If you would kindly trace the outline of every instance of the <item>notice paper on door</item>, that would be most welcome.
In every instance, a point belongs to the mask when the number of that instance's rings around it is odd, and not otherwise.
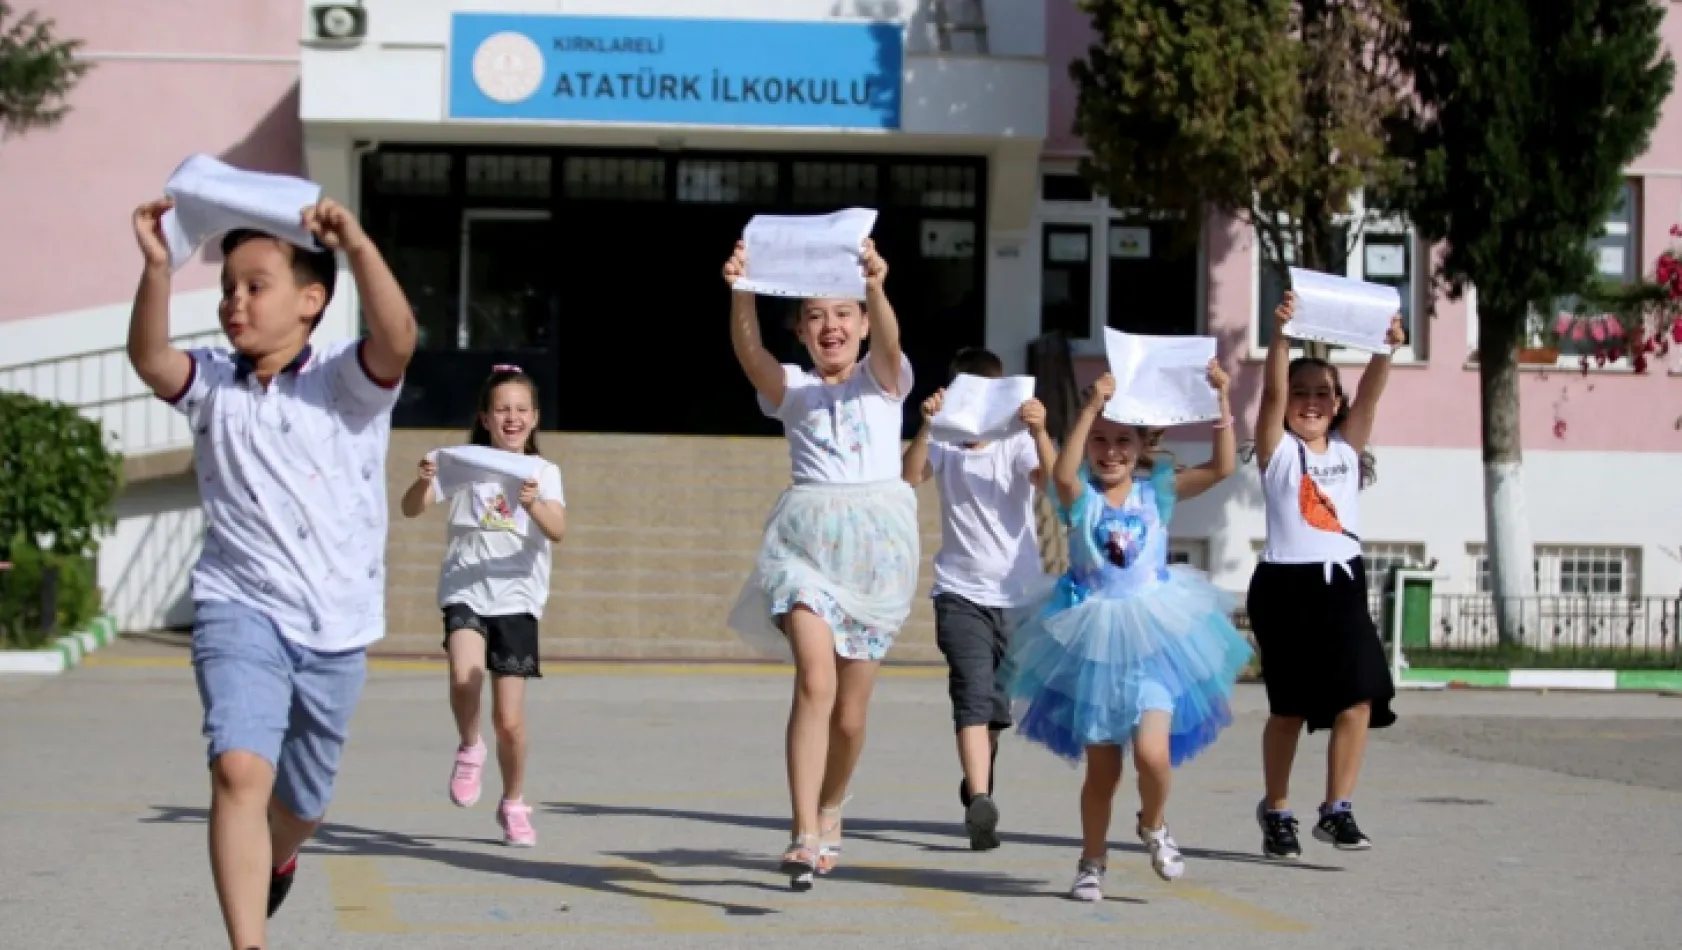
[[[745,274],[735,282],[734,289],[766,295],[788,297],[830,297],[862,300],[865,295],[865,281],[862,264],[863,244],[873,229],[878,214],[875,209],[851,208],[826,215],[808,216],[781,216],[757,215],[750,220],[743,233],[747,257]]]
[[[206,154],[194,154],[180,164],[164,186],[164,193],[175,201],[174,207],[163,214],[160,224],[170,255],[172,271],[186,264],[200,246],[234,229],[256,229],[315,252],[323,248],[301,222],[303,210],[321,200],[321,185],[300,178],[237,169]]]
[[[1020,418],[1021,405],[1034,396],[1035,380],[1031,375],[990,378],[959,373],[945,390],[940,411],[930,420],[930,437],[940,441],[958,444],[999,440],[1026,429]]]
[[[1373,353],[1390,353],[1392,348],[1385,340],[1393,317],[1400,311],[1400,295],[1395,287],[1292,267],[1289,271],[1292,289],[1296,295],[1295,313],[1284,329],[1285,335],[1293,339],[1330,344]]]
[[[1209,362],[1216,357],[1216,342],[1213,337],[1136,335],[1105,328],[1105,344],[1109,369],[1116,381],[1116,392],[1103,409],[1104,418],[1126,424],[1150,426],[1171,426],[1220,419],[1218,392],[1207,381]]]

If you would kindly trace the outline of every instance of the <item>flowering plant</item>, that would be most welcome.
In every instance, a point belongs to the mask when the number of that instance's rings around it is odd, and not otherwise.
[[[1585,375],[1592,362],[1599,367],[1628,355],[1634,373],[1645,374],[1651,358],[1666,357],[1672,344],[1682,345],[1682,256],[1674,246],[1658,257],[1653,278],[1625,286],[1599,282],[1583,295],[1574,310],[1559,312],[1548,335],[1557,341],[1571,341],[1575,349],[1590,345],[1580,356],[1580,365]],[[1682,238],[1682,226],[1671,226],[1670,235]]]

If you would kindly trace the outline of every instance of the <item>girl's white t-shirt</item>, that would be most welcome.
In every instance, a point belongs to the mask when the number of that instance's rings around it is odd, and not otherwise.
[[[482,617],[527,614],[541,619],[549,592],[552,559],[551,542],[519,502],[517,479],[476,481],[463,486],[447,499],[439,495],[436,478],[432,487],[438,502],[450,501],[446,550],[440,570],[438,590],[439,607],[460,603]],[[538,473],[538,499],[565,504],[561,472],[557,465],[546,462]]]
[[[827,384],[817,375],[792,364],[783,364],[786,389],[782,404],[774,407],[762,396],[757,399],[764,415],[782,421],[789,444],[792,478],[797,484],[864,483],[897,480],[901,477],[900,455],[904,400],[914,384],[911,363],[902,353],[898,394],[887,392],[876,379],[867,357],[842,383]]]
[[[941,492],[942,544],[933,561],[934,577],[932,595],[953,594],[980,606],[1006,608],[1024,605],[1038,590],[1044,577],[1035,525],[1031,474],[1040,464],[1032,437],[1025,432],[975,448],[930,441],[928,460]]]
[[[1360,457],[1353,447],[1338,433],[1329,437],[1327,453],[1316,455],[1298,437],[1287,431],[1273,452],[1262,477],[1265,504],[1267,537],[1261,560],[1281,564],[1324,563],[1346,563],[1361,554],[1359,518]],[[1335,507],[1337,518],[1344,529],[1356,537],[1312,526],[1301,509],[1300,478],[1305,458],[1309,475]]]

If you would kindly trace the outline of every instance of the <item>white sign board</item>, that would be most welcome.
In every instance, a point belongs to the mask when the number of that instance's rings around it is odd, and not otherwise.
[[[261,231],[313,251],[324,249],[302,224],[303,210],[319,202],[322,190],[319,184],[294,177],[241,170],[203,153],[192,155],[177,167],[164,186],[164,193],[174,200],[174,207],[162,216],[160,224],[170,255],[172,270],[185,265],[200,246],[233,230],[247,228]]]
[[[822,297],[864,299],[865,281],[862,265],[863,244],[873,228],[878,214],[874,209],[853,208],[818,216],[754,216],[743,231],[746,248],[746,273],[733,285],[736,290],[781,297]]]
[[[1114,259],[1148,259],[1151,255],[1151,233],[1149,227],[1130,227],[1112,226],[1109,230],[1109,256]]]
[[[1374,353],[1390,353],[1392,348],[1385,340],[1393,317],[1400,311],[1400,297],[1397,288],[1293,267],[1289,269],[1291,285],[1296,297],[1294,316],[1285,327],[1285,335],[1294,339],[1331,344]]]
[[[990,378],[959,373],[944,392],[941,409],[930,422],[930,437],[949,443],[987,442],[1002,439],[1025,429],[1019,415],[1022,404],[1033,397],[1035,380],[1031,375]]]
[[[1109,369],[1117,382],[1116,392],[1103,409],[1103,416],[1113,421],[1131,425],[1170,426],[1220,419],[1219,394],[1208,384],[1208,364],[1216,355],[1216,340],[1212,337],[1135,335],[1105,327],[1105,343]]]

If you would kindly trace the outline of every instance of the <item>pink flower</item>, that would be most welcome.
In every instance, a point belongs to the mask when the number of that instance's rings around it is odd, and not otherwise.
[[[1678,237],[1682,237],[1682,225],[1671,225],[1670,232],[1671,236]]]
[[[1574,322],[1572,328],[1571,339],[1575,341],[1581,341],[1585,339],[1586,335],[1584,325],[1580,322]]]
[[[1671,331],[1672,340],[1678,344],[1682,344],[1682,316],[1673,320]]]
[[[1602,317],[1597,317],[1592,320],[1590,326],[1590,334],[1597,343],[1605,341],[1606,335],[1604,321],[1608,318]]]
[[[1568,333],[1573,323],[1572,315],[1563,312],[1558,314],[1554,328],[1555,334],[1563,337]]]
[[[1613,317],[1608,317],[1606,321],[1606,329],[1608,337],[1615,339],[1620,339],[1624,337],[1624,330],[1620,321]]]
[[[1553,433],[1556,438],[1561,439],[1565,437],[1567,429],[1567,424],[1565,420],[1561,419],[1556,419],[1553,426]]]

